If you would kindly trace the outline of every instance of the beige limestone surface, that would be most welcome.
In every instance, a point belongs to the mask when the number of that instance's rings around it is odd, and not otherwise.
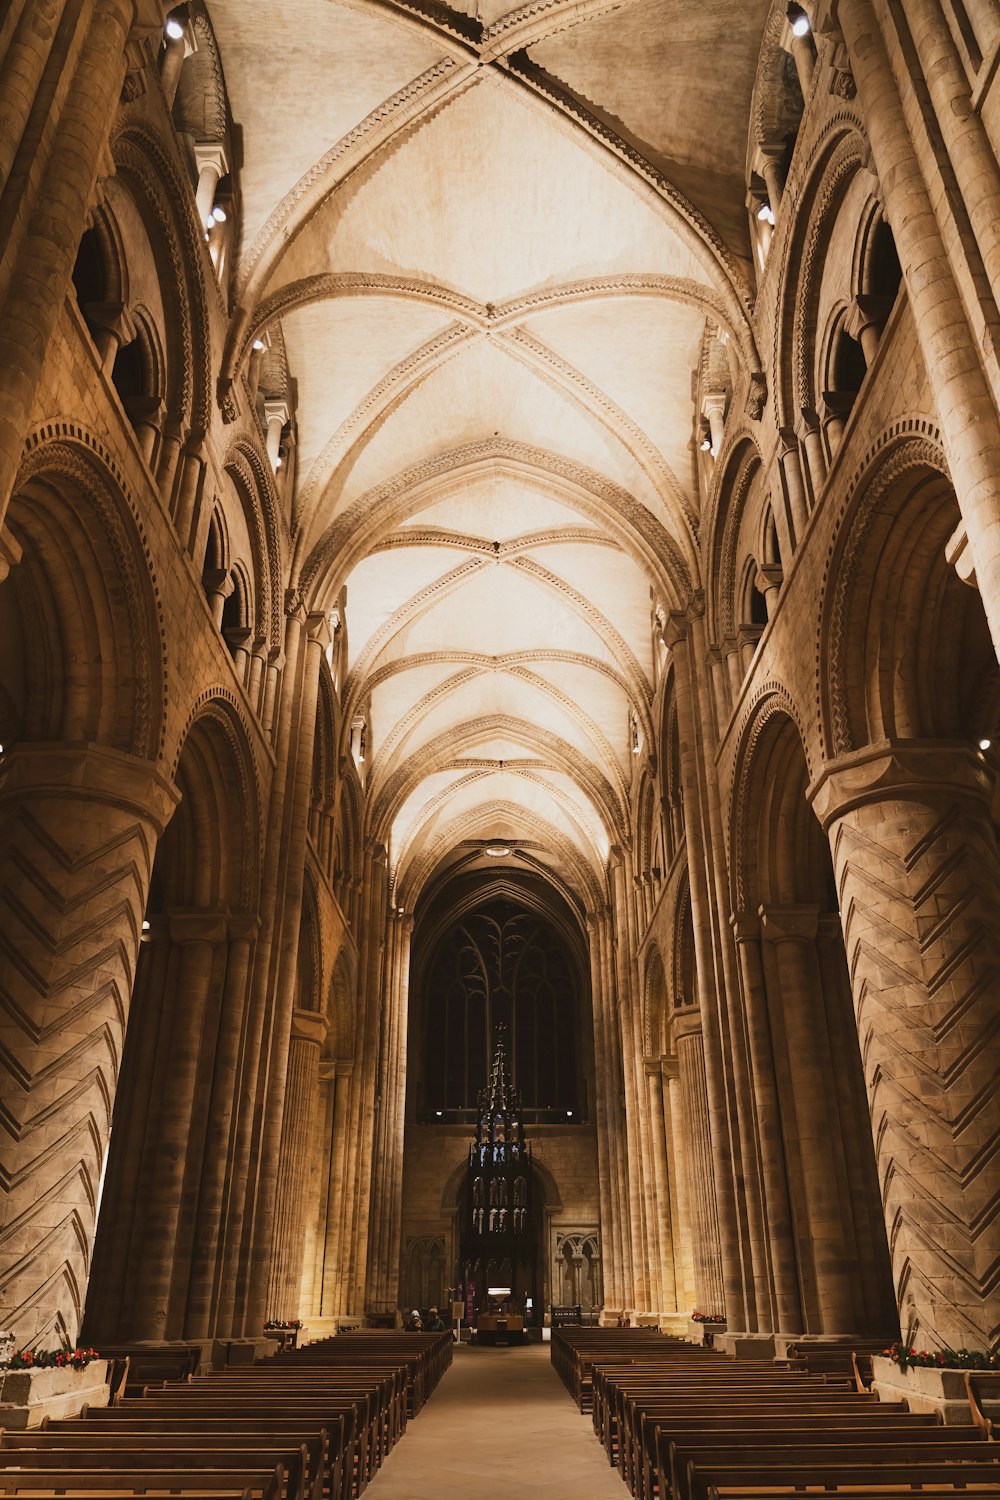
[[[369,1490],[374,1500],[435,1500],[449,1496],[497,1500],[537,1496],[552,1500],[621,1500],[621,1478],[608,1465],[588,1419],[582,1416],[553,1370],[547,1345],[486,1349],[463,1345],[456,1348],[454,1362],[431,1399],[389,1458]]]

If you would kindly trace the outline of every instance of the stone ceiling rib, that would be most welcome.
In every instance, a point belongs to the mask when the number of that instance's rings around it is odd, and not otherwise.
[[[382,783],[371,788],[371,826],[382,838],[386,836],[401,805],[419,782],[452,759],[459,750],[473,747],[487,738],[500,734],[541,755],[544,760],[579,783],[599,810],[606,824],[618,840],[627,837],[627,815],[610,782],[570,744],[556,735],[533,724],[515,721],[506,715],[488,715],[475,720],[456,725],[414,754],[407,763],[393,770]]]
[[[523,476],[599,524],[607,526],[677,607],[690,595],[694,577],[674,541],[661,522],[623,488],[593,470],[549,452],[505,438],[491,438],[443,452],[433,459],[401,471],[391,483],[380,485],[361,496],[335,518],[307,555],[299,557],[301,592],[322,609],[324,598],[335,599],[341,585],[378,536],[445,493],[448,483],[459,488],[478,474]]]
[[[457,688],[479,675],[492,675],[495,669],[494,661],[453,675],[417,700],[406,714],[402,714],[377,749],[371,768],[371,784],[375,786],[390,773],[390,769],[404,749],[406,739],[412,730],[435,704],[454,694]],[[628,792],[613,748],[597,723],[573,698],[542,677],[521,667],[512,666],[505,669],[510,677],[520,678],[558,703],[577,724],[601,755],[601,770],[614,784],[620,801],[624,806]]]
[[[430,881],[484,861],[462,841],[503,836],[512,862],[592,910],[606,898],[608,848],[629,837],[636,725],[651,743],[654,672],[652,608],[683,609],[699,585],[699,474],[693,380],[706,331],[748,375],[758,372],[742,182],[732,157],[742,106],[707,86],[708,107],[719,108],[720,159],[702,145],[692,110],[671,125],[670,90],[695,100],[683,60],[727,9],[722,0],[684,11],[684,0],[530,0],[498,15],[504,0],[478,0],[476,17],[439,0],[286,0],[282,23],[296,32],[295,65],[313,78],[312,114],[295,130],[300,101],[269,54],[266,27],[242,24],[238,0],[219,0],[221,55],[233,54],[232,115],[258,149],[242,166],[246,229],[218,394],[228,421],[246,404],[251,343],[268,334],[286,349],[296,426],[291,583],[311,610],[344,607],[351,658],[341,696],[344,755],[355,716],[368,718],[365,832],[391,849],[391,886],[410,907]],[[728,47],[752,77],[750,50],[763,25],[764,0],[748,0]],[[257,78],[279,90],[270,132]],[[663,70],[665,103],[648,88]]]

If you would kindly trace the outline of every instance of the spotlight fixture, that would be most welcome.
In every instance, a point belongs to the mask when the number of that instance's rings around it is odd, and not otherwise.
[[[225,222],[227,218],[227,214],[224,208],[219,205],[215,205],[212,211],[212,217],[215,223],[221,223]]]
[[[705,452],[710,452],[712,445],[710,436],[704,435],[700,444],[700,451]]]
[[[985,751],[990,749],[992,742],[990,738],[984,737],[979,740],[978,744],[980,750]]]
[[[566,1113],[567,1117],[570,1118],[574,1115],[572,1110],[567,1110]]]
[[[166,36],[173,41],[180,40],[184,34],[184,26],[182,22],[173,15],[166,20],[165,30]]]
[[[443,1110],[438,1109],[435,1113],[438,1118],[443,1118]]]
[[[253,340],[252,344],[252,348],[254,351],[259,353],[265,350],[266,346],[263,340],[258,337]]]
[[[794,1],[788,5],[786,12],[793,34],[797,37],[802,37],[808,34],[811,28],[809,18],[802,6]]]

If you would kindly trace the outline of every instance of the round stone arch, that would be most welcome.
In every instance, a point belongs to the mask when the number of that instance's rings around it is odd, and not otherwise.
[[[774,392],[778,427],[793,428],[802,408],[814,406],[816,397],[814,381],[817,311],[827,237],[852,179],[864,163],[867,145],[854,114],[843,113],[834,120],[813,150],[800,184],[789,183],[785,198],[796,201],[796,217],[786,239],[777,302],[771,387]]]
[[[832,758],[879,742],[909,740],[966,741],[972,748],[981,739],[993,739],[1000,728],[1000,674],[978,590],[962,581],[952,562],[954,539],[961,536],[961,515],[937,437],[904,426],[878,451],[852,484],[838,522],[824,585],[817,650],[817,690],[825,754]]]
[[[669,1053],[669,1001],[664,963],[658,945],[654,942],[650,946],[646,959],[643,986],[642,1031],[644,1056],[657,1057]]]
[[[90,434],[69,424],[51,424],[30,436],[6,520],[15,564],[0,585],[0,607],[5,647],[0,683],[0,741],[8,751],[21,740],[37,742],[73,741],[104,744],[137,756],[157,756],[162,748],[166,689],[164,629],[149,545],[136,506],[114,462]]]

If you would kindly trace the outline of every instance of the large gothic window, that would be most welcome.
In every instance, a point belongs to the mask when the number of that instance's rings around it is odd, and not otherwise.
[[[576,1018],[579,975],[569,948],[556,929],[539,916],[502,899],[491,903],[452,926],[440,941],[429,968],[426,995],[425,1106],[432,1111],[475,1108],[478,1092],[486,1085],[493,1038],[500,1022],[508,1026],[515,1081],[526,1109],[551,1109],[578,1117],[576,1041]]]

